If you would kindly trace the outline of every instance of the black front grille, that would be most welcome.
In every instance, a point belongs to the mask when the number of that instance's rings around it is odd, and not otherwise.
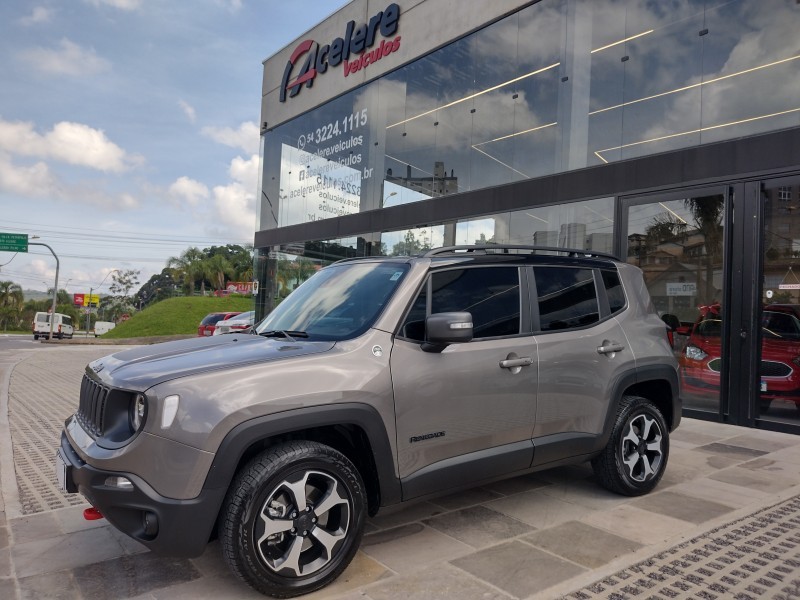
[[[760,368],[760,376],[765,377],[785,377],[791,375],[792,369],[786,364],[781,362],[762,360]]]
[[[76,416],[80,424],[91,434],[95,437],[103,436],[106,405],[110,389],[92,380],[85,374],[81,383],[79,408]]]

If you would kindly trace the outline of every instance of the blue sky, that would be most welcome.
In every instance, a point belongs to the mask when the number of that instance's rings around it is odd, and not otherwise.
[[[38,235],[60,258],[59,287],[74,293],[90,291],[113,269],[141,269],[140,284],[162,270],[167,259],[188,247],[253,242],[258,174],[259,121],[262,61],[347,3],[343,0],[60,0],[7,0],[0,4],[0,231]],[[54,283],[55,261],[45,247],[31,247],[28,254],[0,252],[0,280],[12,280],[26,289],[43,290]],[[109,276],[100,292],[107,291]]]

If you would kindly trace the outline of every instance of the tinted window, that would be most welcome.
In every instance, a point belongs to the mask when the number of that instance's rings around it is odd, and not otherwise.
[[[599,310],[592,270],[566,267],[540,267],[534,270],[537,289],[541,331],[549,331],[580,327],[592,324],[599,320]]]
[[[624,291],[618,273],[614,271],[602,271],[602,277],[606,291],[607,296],[611,313],[615,313],[623,309],[625,305],[625,298]]]
[[[519,272],[517,268],[505,267],[464,269],[434,273],[432,277],[432,313],[467,311],[473,315],[474,338],[492,337],[519,334],[520,327]]]
[[[203,319],[200,324],[203,325],[210,325],[215,324],[223,318],[225,314],[210,314]]]

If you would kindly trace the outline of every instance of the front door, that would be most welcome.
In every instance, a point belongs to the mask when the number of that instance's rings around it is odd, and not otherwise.
[[[416,300],[394,344],[391,359],[397,426],[397,442],[400,476],[403,480],[403,496],[407,499],[448,487],[454,483],[478,482],[528,468],[532,459],[531,434],[536,407],[537,371],[537,349],[533,336],[521,332],[529,330],[529,306],[520,299],[526,296],[525,271],[515,266],[489,266],[449,269],[432,273]],[[473,316],[474,338],[471,342],[451,345],[439,353],[422,351],[425,315],[453,311],[469,311]],[[522,366],[501,366],[507,360],[517,360]]]

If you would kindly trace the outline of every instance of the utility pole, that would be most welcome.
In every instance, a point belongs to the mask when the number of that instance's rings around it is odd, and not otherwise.
[[[37,245],[46,247],[53,255],[56,261],[56,265],[55,280],[53,289],[52,308],[51,308],[49,340],[53,340],[53,333],[56,310],[58,286],[58,279],[60,262],[57,256],[53,250],[48,244],[35,242],[28,242],[28,245]]]

